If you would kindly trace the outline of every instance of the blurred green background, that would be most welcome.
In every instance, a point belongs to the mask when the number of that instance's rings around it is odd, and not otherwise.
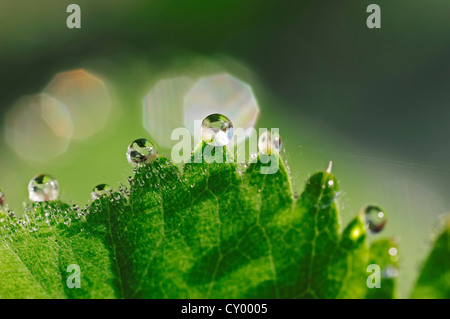
[[[85,204],[89,199],[92,188],[99,183],[108,183],[115,187],[126,181],[132,170],[125,157],[126,146],[135,138],[148,137],[156,142],[143,125],[143,98],[160,79],[184,76],[194,79],[225,72],[251,85],[260,109],[257,127],[279,127],[296,192],[300,192],[309,174],[326,168],[329,160],[333,160],[333,170],[339,179],[342,192],[339,199],[344,226],[365,204],[374,203],[383,207],[388,215],[388,226],[379,236],[396,236],[400,247],[399,292],[401,297],[407,297],[430,243],[439,215],[450,212],[450,199],[448,195],[450,146],[448,129],[450,116],[450,23],[448,17],[450,2],[442,0],[425,1],[270,1],[250,0],[204,1],[75,1],[81,8],[82,29],[68,29],[66,7],[74,1],[23,1],[1,0],[0,6],[0,185],[4,190],[9,207],[20,212],[27,197],[27,182],[38,173],[49,173],[59,180],[62,200]],[[33,127],[40,120],[35,113],[25,122],[14,123],[14,135],[9,135],[7,127],[24,97],[41,93],[58,73],[82,68],[92,76],[94,88],[90,102],[101,100],[102,105],[91,104],[91,110],[80,112],[78,121],[62,140],[58,155],[52,156],[55,144]],[[366,27],[366,8],[369,3],[378,3],[382,11],[382,28],[374,31]],[[71,139],[66,136],[76,132],[86,132],[85,139]],[[43,150],[37,157],[24,155],[32,147]],[[87,126],[94,118],[98,130],[88,133]],[[170,150],[159,145],[160,153],[170,155]],[[32,136],[33,143],[27,144],[26,136]],[[54,120],[68,118],[60,113]],[[169,115],[177,116],[175,109]]]

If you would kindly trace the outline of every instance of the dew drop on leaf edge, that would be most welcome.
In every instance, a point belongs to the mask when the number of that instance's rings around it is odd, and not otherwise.
[[[260,153],[270,155],[274,152],[279,153],[281,149],[282,145],[282,141],[280,136],[278,132],[274,131],[273,132],[267,131],[266,131],[262,134],[261,134],[258,140],[258,148]]]
[[[29,199],[33,202],[43,202],[56,200],[59,196],[59,186],[57,180],[53,177],[47,174],[40,174],[31,179],[28,185]]]
[[[211,145],[218,146],[224,146],[228,144],[231,140],[233,136],[233,125],[230,119],[224,115],[216,113],[208,116],[202,121],[202,140],[207,143]]]
[[[96,200],[98,198],[102,196],[104,196],[110,193],[112,189],[108,184],[100,184],[96,186],[91,193],[91,196],[92,200]]]
[[[157,154],[157,150],[153,143],[148,140],[144,138],[142,138],[133,141],[128,147],[126,155],[127,155],[127,159],[130,164],[134,166],[141,165],[152,162],[156,158]]]

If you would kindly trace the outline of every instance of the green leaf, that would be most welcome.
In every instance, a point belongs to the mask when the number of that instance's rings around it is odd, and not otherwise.
[[[261,155],[241,173],[235,163],[208,163],[210,158],[203,157],[203,163],[187,163],[182,171],[165,157],[158,157],[150,164],[138,168],[130,188],[130,197],[124,192],[115,192],[97,199],[81,210],[58,201],[33,205],[22,219],[4,215],[1,224],[1,246],[0,295],[5,298],[237,298],[359,298],[372,297],[366,285],[367,267],[370,263],[377,263],[384,268],[386,250],[377,250],[378,244],[369,249],[363,216],[359,214],[340,234],[337,204],[338,182],[329,171],[316,173],[309,178],[304,191],[297,200],[293,197],[289,175],[283,160],[276,155]],[[67,266],[77,264],[81,270],[81,288],[69,288],[66,283],[69,276]],[[379,293],[387,297],[393,297],[393,285],[384,285]],[[268,167],[268,159],[278,164],[271,174],[262,174]],[[217,149],[211,156],[226,159],[224,149]],[[192,159],[201,158],[204,145],[193,153]]]
[[[438,236],[430,253],[426,261],[424,262],[422,270],[412,294],[411,298],[419,298],[446,299],[450,299],[450,258],[449,260],[450,252],[450,219],[447,219],[442,233]]]

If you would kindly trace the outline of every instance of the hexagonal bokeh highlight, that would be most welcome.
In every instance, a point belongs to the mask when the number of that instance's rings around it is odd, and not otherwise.
[[[184,99],[184,124],[193,134],[194,130],[194,121],[201,121],[209,115],[214,113],[223,114],[231,120],[235,128],[241,128],[245,130],[254,127],[259,114],[259,107],[256,100],[251,86],[227,73],[223,73],[205,77],[199,79],[186,95]],[[241,142],[247,136],[240,136],[237,142]]]
[[[169,148],[177,142],[171,140],[172,131],[176,128],[184,126],[183,116],[183,99],[188,90],[192,87],[194,81],[187,77],[175,77],[173,78],[159,80],[145,96],[143,100],[143,125],[158,145],[162,147]]]
[[[70,142],[73,131],[73,127],[69,111],[65,105],[56,99],[46,94],[40,94],[21,98],[18,102],[14,104],[5,116],[5,139],[8,145],[21,157],[28,160],[45,161],[55,157],[65,152]]]
[[[73,134],[73,139],[83,140],[88,138],[102,130],[105,126],[111,109],[111,103],[109,95],[103,81],[82,69],[70,71],[60,73],[55,76],[45,89],[44,92],[54,97],[66,105],[70,113],[72,120],[74,129]]]

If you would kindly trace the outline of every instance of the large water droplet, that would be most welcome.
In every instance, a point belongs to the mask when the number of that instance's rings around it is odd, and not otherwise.
[[[127,152],[127,156],[128,162],[134,166],[152,162],[156,158],[157,154],[156,148],[149,140],[142,138],[143,139],[138,139],[132,142],[128,147]]]
[[[366,226],[370,231],[372,233],[377,233],[381,231],[382,231],[385,226],[386,222],[386,216],[384,211],[380,208],[376,206],[370,205],[365,208],[365,216]]]
[[[56,200],[59,195],[59,186],[57,180],[51,176],[46,174],[40,174],[33,178],[29,183],[28,187],[29,195],[29,199],[34,202],[42,202]]]
[[[202,125],[202,137],[203,141],[211,145],[218,146],[223,146],[229,143],[233,136],[233,125],[229,118],[221,114],[216,113],[208,116],[203,120]]]
[[[259,137],[258,144],[258,148],[260,152],[260,153],[270,155],[274,152],[278,153],[281,149],[282,145],[281,137],[280,137],[278,132],[274,131],[273,132],[267,131],[266,131]]]
[[[92,200],[96,200],[98,198],[102,196],[104,196],[110,193],[112,189],[108,184],[100,184],[96,186],[91,193],[91,196]]]

